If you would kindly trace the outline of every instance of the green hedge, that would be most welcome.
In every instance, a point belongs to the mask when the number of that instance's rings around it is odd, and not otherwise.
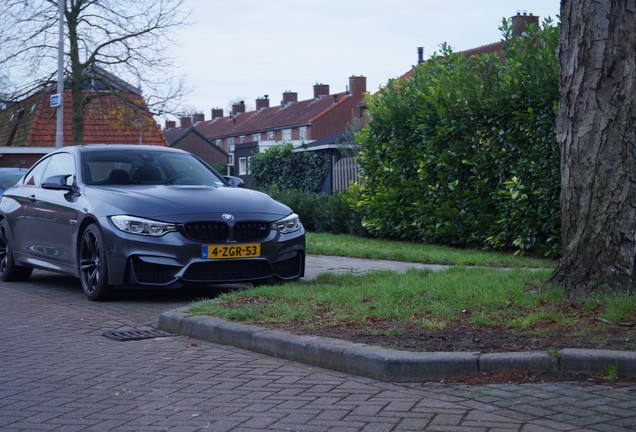
[[[305,229],[314,232],[328,232],[336,234],[351,234],[363,236],[369,233],[362,226],[361,219],[353,210],[348,198],[344,193],[324,194],[305,192],[289,189],[284,190],[274,187],[268,191],[269,195],[292,208],[299,216]]]
[[[461,246],[482,247],[553,256],[559,254],[559,150],[554,132],[558,99],[558,65],[556,53],[560,30],[547,19],[540,29],[532,28],[522,37],[511,37],[509,23],[504,21],[503,61],[497,54],[468,58],[444,45],[439,55],[415,68],[414,73],[409,79],[393,80],[367,103],[372,121],[358,136],[363,184],[350,190],[356,212],[362,217],[364,226],[376,236]]]
[[[314,192],[319,192],[327,172],[329,158],[325,152],[293,152],[292,144],[286,143],[272,147],[264,152],[255,154],[251,159],[250,169],[255,188],[262,190],[267,190],[273,187],[281,189],[294,189],[299,191]]]

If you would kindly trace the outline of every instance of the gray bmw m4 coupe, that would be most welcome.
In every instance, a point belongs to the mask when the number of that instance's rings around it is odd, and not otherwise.
[[[298,216],[288,207],[259,192],[233,187],[219,174],[192,154],[176,149],[156,146],[108,144],[64,147],[41,158],[17,184],[6,190],[0,201],[0,279],[7,281],[27,281],[35,267],[79,277],[84,293],[92,300],[108,299],[116,287],[178,287],[187,284],[214,284],[239,282],[266,283],[298,279],[304,275],[305,253],[305,233]]]

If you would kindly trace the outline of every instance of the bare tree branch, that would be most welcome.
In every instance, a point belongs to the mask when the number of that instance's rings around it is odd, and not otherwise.
[[[74,109],[82,109],[86,102],[80,102],[82,82],[86,80],[86,71],[93,66],[97,66],[141,89],[150,110],[154,113],[176,112],[187,89],[182,78],[172,74],[173,58],[167,56],[169,46],[173,44],[172,36],[174,31],[187,23],[189,12],[183,9],[183,0],[139,0],[124,2],[117,0],[63,0],[65,8],[65,75],[74,95]],[[15,100],[23,98],[53,83],[57,66],[58,16],[59,0],[5,0],[2,9],[3,18],[0,24],[0,70],[7,71],[0,78],[2,93],[0,99]]]

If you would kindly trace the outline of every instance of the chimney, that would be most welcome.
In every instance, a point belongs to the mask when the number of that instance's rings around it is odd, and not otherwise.
[[[165,130],[171,130],[176,128],[176,121],[172,120],[166,120],[165,125]]]
[[[290,103],[297,102],[297,93],[295,92],[287,91],[283,93],[283,97],[282,104],[283,106],[288,104]]]
[[[528,14],[525,10],[522,15],[518,10],[516,16],[512,16],[512,32],[513,36],[522,36],[525,31],[527,26],[531,24],[539,25],[539,17],[535,15],[534,17],[532,13]]]
[[[215,108],[211,110],[211,114],[212,120],[216,119],[217,118],[222,118],[223,116],[223,109],[219,108]]]
[[[264,95],[264,97],[256,99],[256,109],[257,111],[265,108],[269,108],[269,102],[268,95]]]
[[[241,113],[245,113],[245,106],[244,101],[241,101],[232,105],[232,115],[235,115]]]
[[[192,127],[192,118],[190,117],[181,117],[180,120],[180,127],[183,129]]]
[[[366,91],[366,77],[362,76],[351,76],[349,79],[349,86],[351,90],[351,95],[358,97],[362,97]]]
[[[323,84],[318,84],[318,83],[314,85],[314,99],[317,99],[323,96],[329,95],[329,85]]]
[[[417,64],[419,65],[419,64],[423,63],[424,59],[423,57],[424,55],[424,49],[423,47],[419,47],[417,48],[418,56],[418,60]]]
[[[197,114],[193,114],[192,119],[193,124],[196,124],[204,121],[204,114],[202,113],[195,113]]]

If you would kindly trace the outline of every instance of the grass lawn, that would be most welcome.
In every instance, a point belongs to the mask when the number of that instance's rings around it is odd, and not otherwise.
[[[459,249],[448,247],[386,240],[362,238],[349,235],[337,235],[325,233],[307,233],[307,254],[337,255],[362,258],[391,260],[432,264],[501,267],[523,267],[552,269],[555,265],[554,260],[530,258],[508,254],[481,251],[470,249]]]
[[[320,328],[356,327],[395,333],[407,328],[425,331],[441,331],[459,326],[488,329],[498,329],[534,337],[560,337],[569,336],[600,340],[615,327],[628,332],[623,349],[636,349],[636,297],[625,295],[605,295],[576,300],[569,299],[560,288],[546,284],[555,262],[507,255],[414,244],[310,233],[308,237],[308,253],[314,253],[456,265],[445,271],[411,270],[403,274],[385,271],[359,275],[339,275],[325,274],[313,281],[261,287],[226,293],[211,301],[203,300],[192,305],[188,313],[195,315],[210,315],[237,321],[264,324],[286,324],[307,333]],[[382,330],[375,323],[391,323]]]

